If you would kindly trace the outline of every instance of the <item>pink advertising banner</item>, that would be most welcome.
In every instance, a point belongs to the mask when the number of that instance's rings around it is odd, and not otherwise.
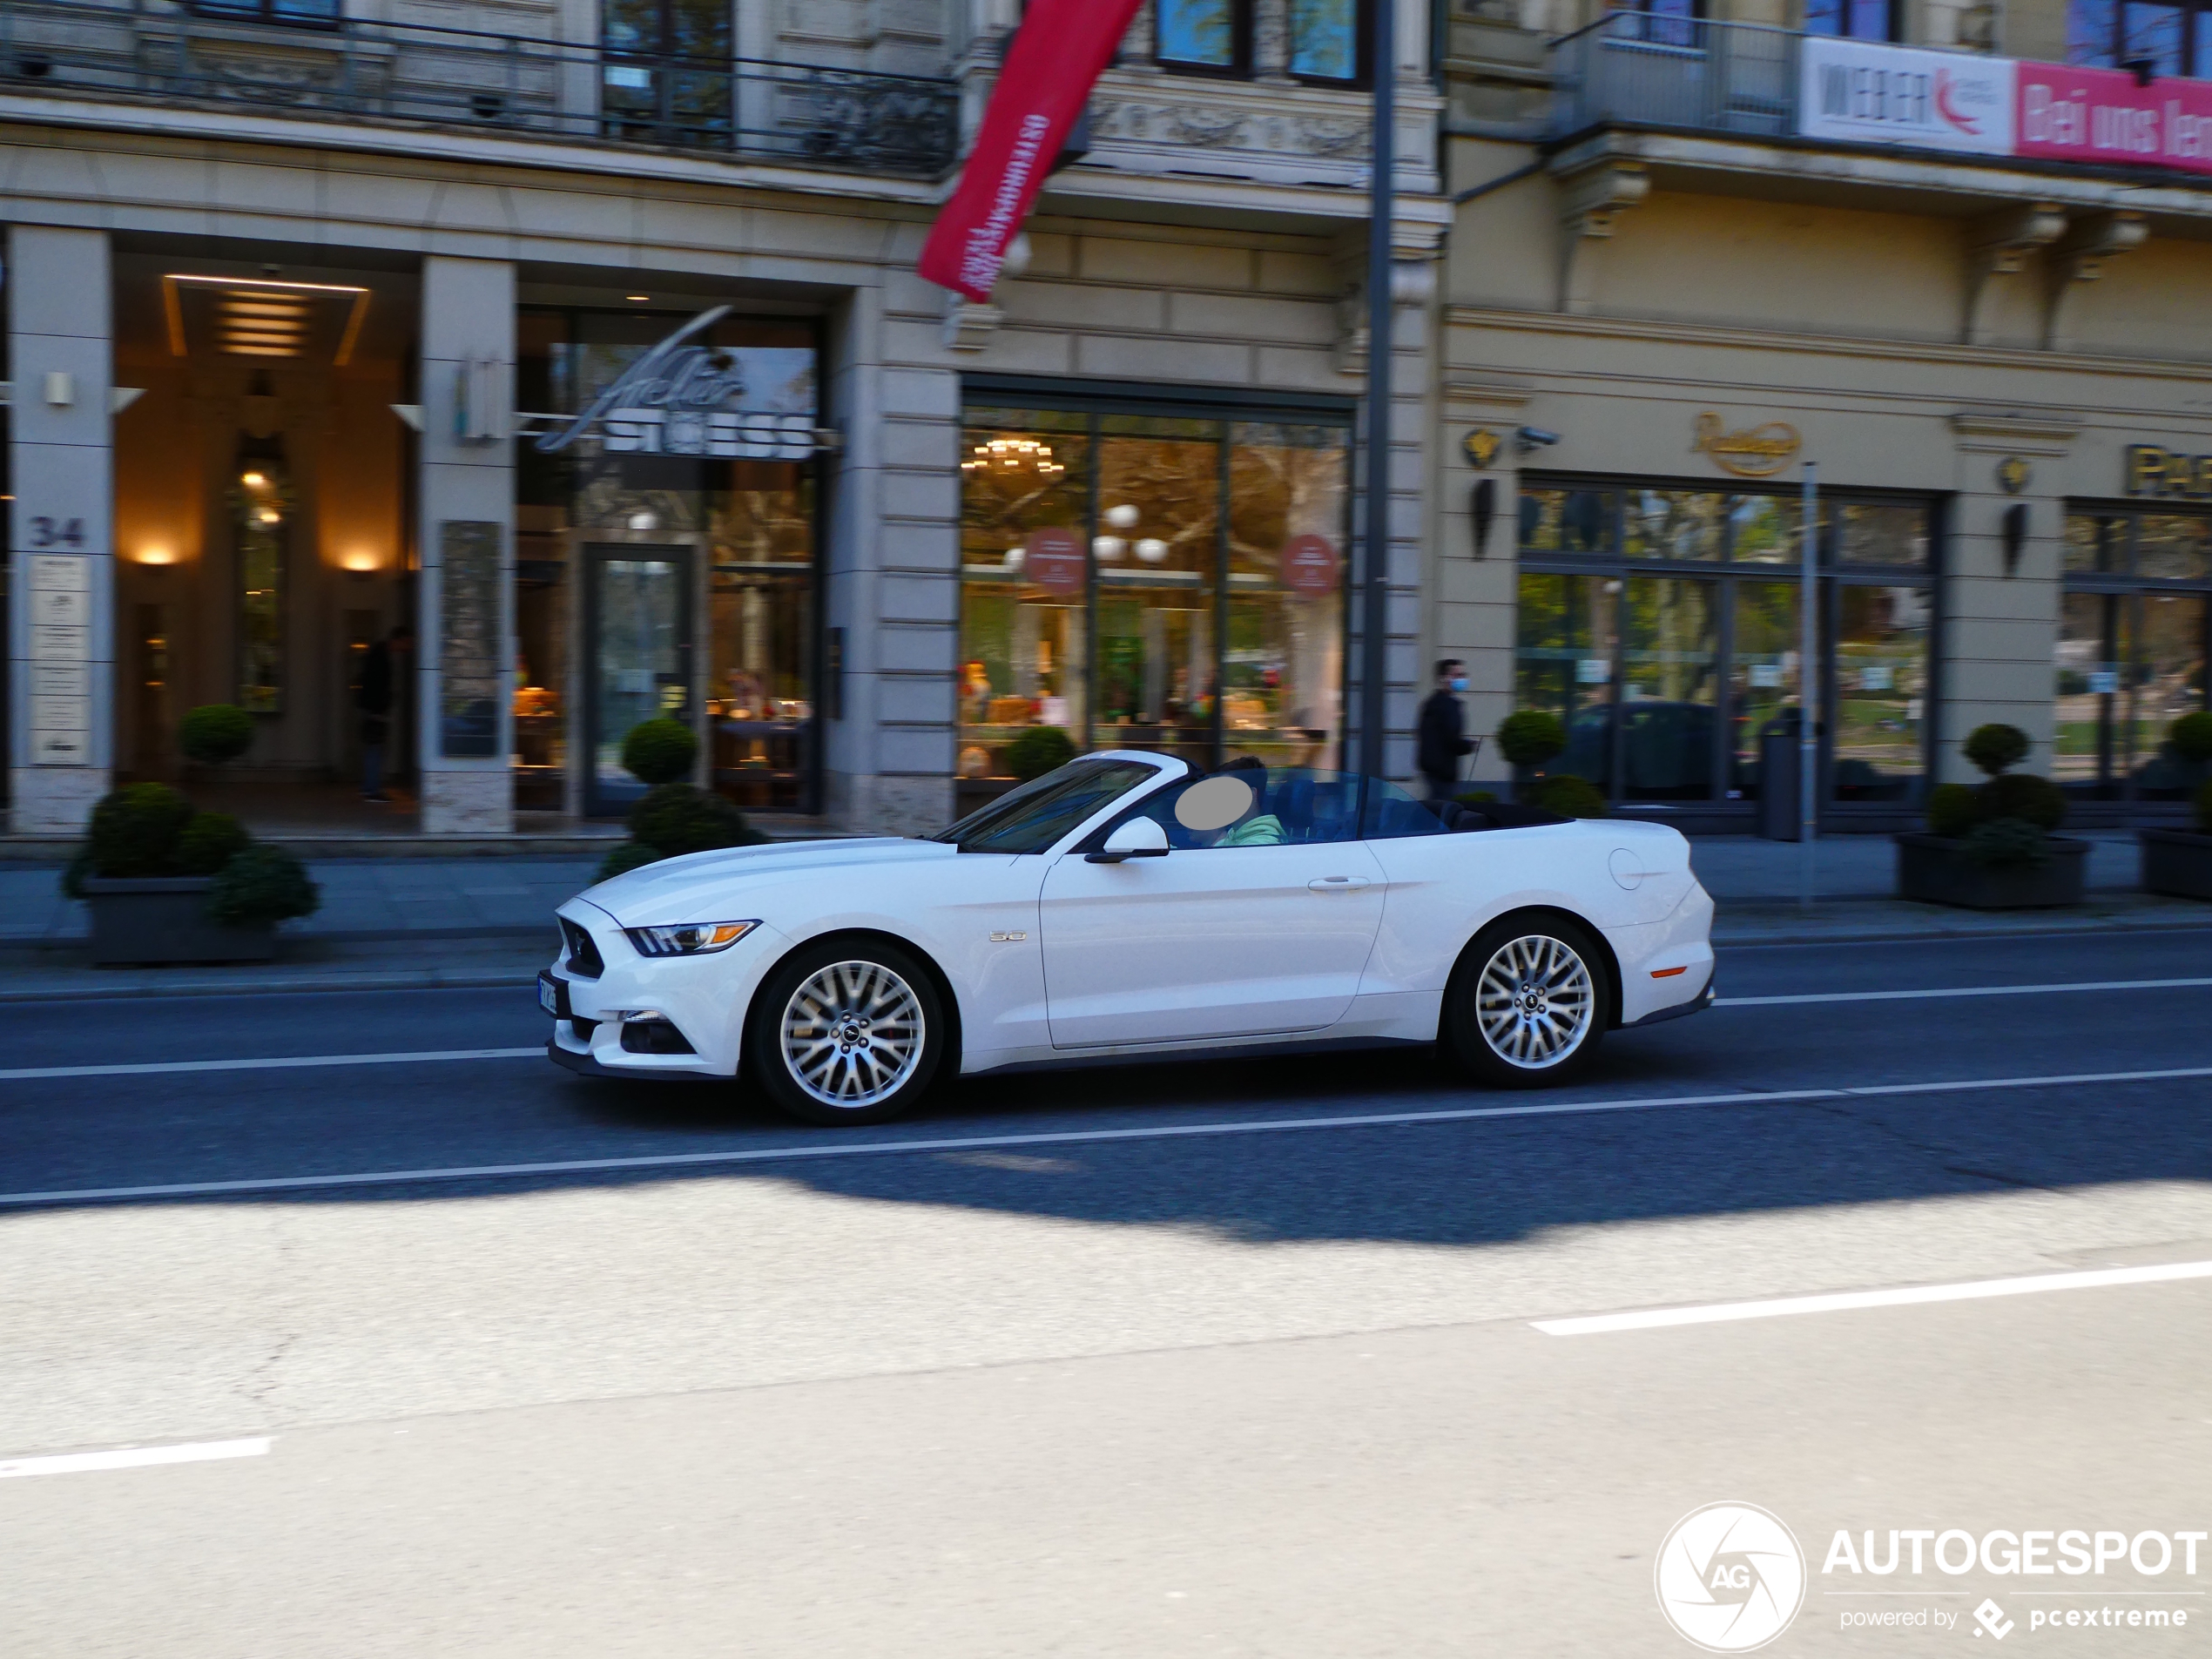
[[[2136,165],[2157,165],[2212,174],[2212,81],[2161,78],[2144,86],[2129,72],[2023,61],[2017,64],[2014,153],[2023,158]]]

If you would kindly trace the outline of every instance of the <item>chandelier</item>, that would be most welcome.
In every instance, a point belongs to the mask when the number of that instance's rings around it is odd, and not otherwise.
[[[1064,464],[1054,460],[1051,447],[1034,439],[1020,437],[999,437],[973,447],[971,456],[961,462],[963,475],[993,474],[1015,475],[1032,470],[1042,478],[1055,478],[1066,471]]]

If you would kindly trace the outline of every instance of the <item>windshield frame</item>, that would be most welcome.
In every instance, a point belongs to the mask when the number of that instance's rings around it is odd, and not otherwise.
[[[956,820],[952,826],[921,839],[954,846],[958,852],[1013,857],[1049,855],[1080,840],[1097,821],[1154,792],[1163,781],[1178,779],[1194,769],[1173,757],[1130,751],[1102,751],[1081,755],[1053,771],[1019,786]],[[972,845],[973,840],[1021,803],[1044,793],[1047,787],[1069,772],[1090,770],[1104,765],[1135,765],[1150,769],[1150,776],[1141,776],[1064,831],[1046,846],[1019,850]]]

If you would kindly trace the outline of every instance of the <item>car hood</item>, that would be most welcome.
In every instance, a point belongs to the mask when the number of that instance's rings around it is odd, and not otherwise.
[[[596,885],[579,895],[626,927],[664,925],[695,921],[741,919],[733,907],[747,894],[795,880],[812,884],[823,875],[892,865],[931,863],[961,856],[957,848],[948,844],[888,837],[840,839],[715,850],[658,861]]]

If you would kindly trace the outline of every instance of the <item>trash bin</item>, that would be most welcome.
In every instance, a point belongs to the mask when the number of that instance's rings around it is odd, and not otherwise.
[[[1761,727],[1759,737],[1759,836],[1783,842],[1800,840],[1799,775],[1800,711],[1791,707]]]

